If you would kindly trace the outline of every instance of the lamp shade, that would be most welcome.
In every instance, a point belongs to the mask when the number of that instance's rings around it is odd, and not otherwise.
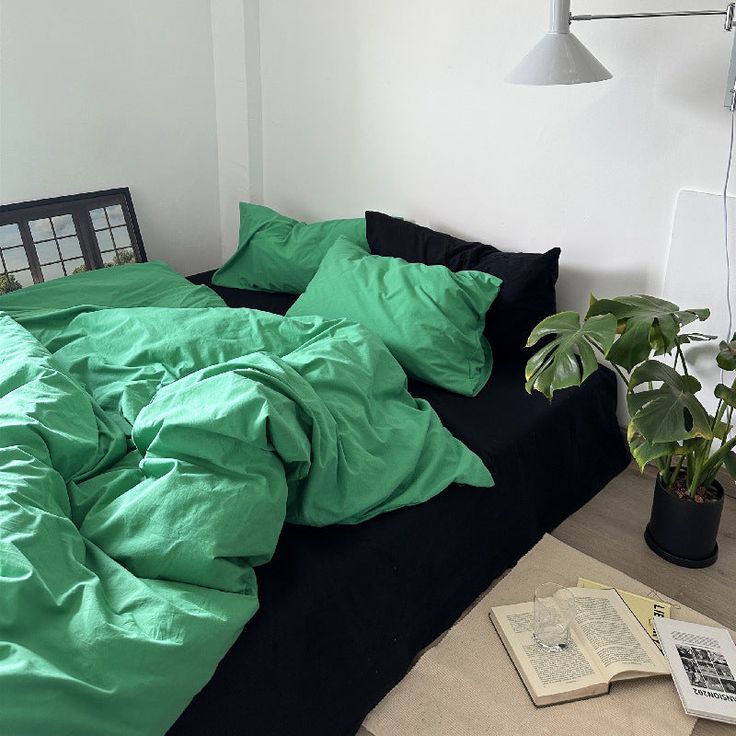
[[[515,84],[532,85],[557,85],[596,82],[610,79],[612,75],[570,31],[571,16],[570,11],[570,0],[550,0],[550,22],[549,31],[508,76],[505,81]]]
[[[506,81],[514,84],[531,85],[560,85],[596,82],[609,79],[613,76],[571,32],[560,33],[548,32],[507,77]]]

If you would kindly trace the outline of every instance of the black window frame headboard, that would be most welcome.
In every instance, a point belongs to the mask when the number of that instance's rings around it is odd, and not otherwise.
[[[44,282],[43,267],[36,246],[54,243],[58,254],[58,261],[53,264],[61,271],[57,276],[68,275],[61,243],[65,238],[54,230],[53,217],[60,221],[65,215],[73,217],[74,229],[70,239],[76,237],[81,255],[71,256],[78,265],[83,258],[85,270],[97,269],[123,262],[130,257],[131,250],[135,262],[147,262],[143,240],[133,204],[129,188],[123,187],[84,193],[0,205],[0,226],[16,224],[19,230],[28,266],[17,270],[7,266],[3,255],[6,250],[14,250],[10,245],[0,249],[0,277],[29,272],[34,284]],[[49,239],[42,241],[34,237],[29,223],[49,221]],[[120,212],[115,205],[121,207],[123,220],[112,220],[108,208],[114,209],[118,218]],[[15,248],[20,249],[20,243]]]

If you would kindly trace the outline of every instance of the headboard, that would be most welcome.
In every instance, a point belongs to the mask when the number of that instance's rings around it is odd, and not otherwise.
[[[3,205],[0,206],[0,294],[45,281],[84,271],[129,263],[146,261],[145,249],[128,187]]]

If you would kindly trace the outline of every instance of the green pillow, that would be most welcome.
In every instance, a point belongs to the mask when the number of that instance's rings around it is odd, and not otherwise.
[[[364,218],[327,221],[309,224],[284,216],[265,206],[240,202],[240,229],[238,250],[214,275],[212,281],[216,285],[236,288],[275,292],[302,293],[315,274],[325,254],[339,236],[346,236],[351,240],[360,244],[364,251],[368,251]]]
[[[325,256],[316,275],[288,312],[287,317],[317,315],[329,318],[345,318],[361,323],[379,335],[409,376],[466,396],[475,396],[489,379],[492,365],[491,347],[483,334],[486,313],[499,291],[501,279],[478,271],[463,271],[454,273],[444,266],[409,263],[399,258],[367,255],[361,247],[341,237]]]

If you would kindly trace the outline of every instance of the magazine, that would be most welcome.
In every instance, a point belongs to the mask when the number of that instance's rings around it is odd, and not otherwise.
[[[574,587],[568,589],[575,597],[577,605],[576,618],[571,627],[570,642],[563,652],[550,652],[539,646],[533,638],[533,602],[493,607],[489,615],[535,705],[544,706],[608,693],[611,681],[670,674],[669,666],[657,646],[615,589],[587,589]]]
[[[724,629],[668,619],[658,618],[655,624],[664,653],[671,667],[673,679],[685,711],[690,715],[736,725],[736,648],[729,633]]]

